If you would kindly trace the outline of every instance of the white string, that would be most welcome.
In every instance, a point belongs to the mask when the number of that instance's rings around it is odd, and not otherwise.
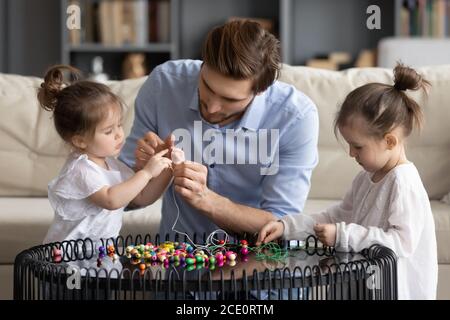
[[[229,241],[229,237],[227,233],[222,229],[218,229],[214,231],[208,236],[205,245],[195,244],[189,236],[189,235],[174,228],[178,222],[180,215],[180,209],[177,202],[175,194],[175,187],[173,184],[174,178],[171,182],[172,191],[172,195],[177,211],[177,216],[172,227],[172,231],[185,236],[195,248],[193,252],[197,252],[203,249],[212,255],[209,249],[210,246],[213,245],[217,247],[223,248],[228,241]],[[173,163],[179,163],[184,162],[185,158],[184,157],[184,152],[180,149],[174,147],[172,150],[172,159]],[[225,235],[223,244],[219,244],[219,239],[214,236],[219,233],[223,233]]]
[[[224,248],[226,243],[229,241],[229,236],[226,231],[222,229],[218,229],[209,234],[204,245],[195,244],[189,236],[189,235],[174,228],[178,222],[180,215],[180,210],[178,204],[176,200],[175,192],[175,188],[172,180],[172,192],[173,200],[175,204],[177,211],[177,216],[172,227],[172,231],[185,236],[195,248],[193,252],[197,252],[201,250],[207,251],[209,255],[213,255],[209,248],[212,244],[213,245],[220,248]],[[219,243],[220,239],[214,237],[217,233],[221,233],[225,235],[223,244]]]

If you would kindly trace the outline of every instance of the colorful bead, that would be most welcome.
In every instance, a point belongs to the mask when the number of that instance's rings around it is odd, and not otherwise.
[[[60,249],[54,248],[53,249],[52,255],[53,261],[53,262],[57,263],[61,262],[62,258],[62,251]]]
[[[218,252],[215,257],[218,263],[219,263],[224,261],[224,257],[222,253],[220,252]]]
[[[234,261],[236,259],[236,255],[235,253],[231,251],[227,251],[225,255],[228,261],[229,260]]]
[[[248,255],[249,252],[247,248],[246,247],[242,247],[240,251],[242,255]]]
[[[204,250],[185,242],[172,242],[166,241],[159,245],[154,245],[149,242],[145,244],[139,244],[135,246],[130,245],[126,247],[125,255],[129,258],[132,264],[138,264],[141,271],[142,265],[162,265],[167,269],[171,263],[176,266],[185,267],[191,270],[198,269],[206,267],[213,271],[217,267],[221,267],[226,264],[234,266],[237,262],[237,253],[228,249],[236,246],[242,256],[243,261],[248,260],[247,256],[250,252],[247,240],[241,240],[237,246],[229,245],[223,240],[217,241],[221,246],[211,246]],[[115,253],[115,249],[113,245],[108,245],[106,249],[103,246],[99,251],[99,257],[103,257],[107,253],[113,260]]]
[[[197,267],[193,264],[189,265],[189,263],[186,267],[187,272],[188,271],[191,271],[195,269]]]

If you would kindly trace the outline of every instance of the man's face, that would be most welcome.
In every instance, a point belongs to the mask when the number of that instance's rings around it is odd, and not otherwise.
[[[241,118],[245,111],[252,101],[254,97],[252,90],[252,79],[237,80],[224,76],[214,70],[203,64],[200,74],[199,81],[199,106],[202,117],[208,122],[222,126]]]

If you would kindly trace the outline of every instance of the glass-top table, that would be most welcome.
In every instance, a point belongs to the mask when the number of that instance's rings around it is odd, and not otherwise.
[[[128,258],[126,248],[131,245],[151,242],[155,244],[161,244],[160,237],[154,237],[138,235],[105,240],[95,243],[89,239],[41,245],[25,250],[16,257],[15,265],[14,294],[16,299],[192,299],[200,300],[297,299],[307,300],[328,299],[397,299],[396,266],[396,256],[390,249],[377,245],[357,253],[337,252],[332,248],[323,247],[312,235],[304,241],[279,242],[280,247],[284,250],[283,257],[276,260],[270,258],[270,253],[264,260],[252,250],[246,255],[238,253],[234,261],[228,260],[220,267],[205,263],[197,263],[191,266],[181,263],[163,263],[159,261],[145,260],[138,261]],[[99,246],[108,247],[112,246],[116,255],[104,256],[99,260]],[[239,242],[229,244],[235,252],[239,252]],[[55,260],[55,247],[61,256]]]

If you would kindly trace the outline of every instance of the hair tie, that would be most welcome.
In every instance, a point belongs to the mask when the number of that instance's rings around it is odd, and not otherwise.
[[[404,86],[402,86],[398,83],[395,83],[393,87],[397,90],[401,91],[405,91],[408,89]]]

